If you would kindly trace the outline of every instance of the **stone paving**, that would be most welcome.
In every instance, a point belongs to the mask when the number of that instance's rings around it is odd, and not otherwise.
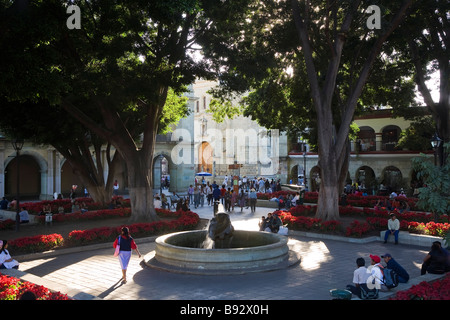
[[[141,259],[133,252],[127,275],[128,282],[124,284],[120,283],[121,272],[118,260],[113,255],[112,243],[100,248],[36,259],[21,262],[20,270],[50,282],[63,285],[75,291],[106,300],[285,300],[331,300],[329,289],[342,288],[351,283],[357,257],[365,258],[367,267],[370,263],[369,254],[383,255],[388,252],[414,277],[419,277],[421,263],[429,248],[405,245],[384,244],[380,241],[365,243],[356,243],[343,241],[316,239],[299,235],[294,232],[288,237],[300,241],[301,262],[289,268],[275,271],[229,276],[208,276],[171,273],[140,266]],[[238,212],[229,214],[235,229],[258,230],[257,223],[262,216],[275,209],[258,207],[256,213],[251,215],[249,208],[242,213]],[[155,245],[153,241],[137,240],[140,252],[144,255],[154,250]],[[193,209],[203,218],[211,219],[212,215],[212,207]],[[84,295],[74,296],[80,299],[87,299]]]

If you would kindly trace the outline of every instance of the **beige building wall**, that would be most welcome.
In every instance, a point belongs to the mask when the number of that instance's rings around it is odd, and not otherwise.
[[[221,178],[227,175],[235,175],[251,177],[263,177],[279,179],[285,184],[287,176],[287,138],[284,132],[274,131],[269,131],[259,125],[252,119],[241,115],[231,119],[226,118],[223,122],[219,123],[213,120],[212,114],[208,112],[209,106],[213,97],[207,91],[216,86],[218,82],[202,80],[197,80],[193,86],[194,95],[197,99],[194,110],[194,159],[198,172],[203,171],[210,172],[215,177]]]

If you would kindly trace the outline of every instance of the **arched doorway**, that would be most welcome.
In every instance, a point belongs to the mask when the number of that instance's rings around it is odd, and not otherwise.
[[[31,155],[19,155],[19,166],[20,173],[19,178],[19,190],[21,199],[39,199],[41,192],[41,177],[39,164],[37,162]],[[6,167],[5,172],[5,197],[11,199],[17,196],[17,163],[18,159],[16,157],[10,161]]]
[[[170,185],[170,179],[171,181],[170,172],[170,163],[168,158],[164,154],[159,154],[154,158],[153,165],[153,188],[158,190],[162,188],[163,189],[168,189]]]
[[[355,176],[359,186],[361,186],[361,191],[366,191],[368,195],[374,194],[376,193],[377,187],[377,183],[375,175],[373,169],[367,166],[362,166],[356,171]]]
[[[397,192],[402,188],[403,180],[401,171],[396,167],[394,166],[389,166],[384,169],[382,176],[382,183],[386,189],[389,194],[393,191],[397,191]]]
[[[376,149],[376,138],[374,129],[368,126],[363,126],[359,128],[360,130],[358,134],[358,138],[357,151],[363,151],[361,152],[370,151],[375,151]]]
[[[298,177],[299,169],[299,165],[295,165],[291,168],[290,172],[289,179],[290,181],[291,179],[293,184],[298,184]]]
[[[394,150],[396,146],[400,136],[401,130],[398,126],[392,125],[390,125],[383,128],[382,133],[382,150],[388,151],[392,151]]]
[[[204,172],[213,173],[213,149],[211,145],[207,142],[203,141],[205,142],[202,142],[199,148],[198,159],[198,163],[197,172]]]

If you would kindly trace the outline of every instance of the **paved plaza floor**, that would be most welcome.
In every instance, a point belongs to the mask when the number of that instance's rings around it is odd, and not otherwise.
[[[285,269],[275,271],[237,275],[214,276],[181,274],[167,272],[140,266],[141,259],[133,252],[127,273],[128,283],[121,284],[121,272],[118,259],[114,257],[112,245],[98,249],[58,255],[21,262],[20,270],[47,280],[55,282],[105,300],[256,300],[260,301],[275,300],[331,300],[329,290],[335,288],[343,288],[352,282],[353,271],[356,267],[356,258],[363,257],[366,261],[366,266],[370,265],[369,254],[382,255],[388,252],[414,277],[419,276],[422,261],[429,248],[403,245],[383,244],[380,240],[364,244],[332,240],[322,240],[295,235],[295,233],[288,237],[300,241],[299,249],[301,256],[300,263]],[[238,211],[230,214],[234,228],[244,230],[257,230],[260,217],[275,209],[258,207],[254,215],[247,208],[242,213]],[[144,256],[155,249],[154,241],[144,241],[137,239],[139,249]],[[192,209],[203,218],[210,219],[213,215],[212,207]]]

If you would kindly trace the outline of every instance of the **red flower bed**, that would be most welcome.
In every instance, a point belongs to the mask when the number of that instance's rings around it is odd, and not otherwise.
[[[436,223],[432,221],[427,223],[420,223],[412,221],[408,223],[408,227],[410,232],[415,233],[424,234],[443,237],[450,231],[450,224],[448,223]]]
[[[339,206],[339,214],[343,216],[363,216],[367,215],[366,211],[363,209],[351,206],[352,205],[349,205],[345,206]]]
[[[299,205],[289,209],[289,212],[294,216],[299,216],[312,215],[316,213],[316,210],[317,206],[303,205]]]
[[[131,208],[121,208],[117,209],[107,209],[92,211],[84,212],[86,213],[77,212],[66,214],[53,214],[52,218],[53,222],[62,222],[84,220],[88,220],[109,218],[118,217],[127,217],[131,215]],[[45,223],[45,216],[38,216],[36,218],[39,223]]]
[[[62,245],[64,241],[62,236],[59,234],[52,234],[48,235],[41,235],[21,238],[8,242],[10,250],[16,252],[14,253],[20,252],[24,252],[22,253],[29,252],[41,252],[53,249],[57,247]]]
[[[16,221],[15,223],[15,221],[11,219],[6,219],[8,220],[1,221],[0,224],[0,230],[5,230],[10,229],[14,226],[15,226]]]
[[[146,223],[139,223],[127,225],[132,236],[137,238],[170,232],[185,230],[195,227],[199,221],[199,216],[195,213],[190,211],[186,212],[180,211],[174,212],[168,211],[170,210],[157,209],[158,214],[167,217],[178,217],[178,219],[171,221],[161,221]],[[75,230],[70,233],[66,245],[73,246],[87,245],[87,244],[112,241],[121,233],[122,226],[117,227],[109,227],[97,228],[86,230]]]
[[[63,245],[68,247],[96,243],[111,241],[120,233],[122,227],[104,227],[85,230],[75,230],[70,233],[68,239],[64,239],[60,234],[43,235],[20,238],[9,242],[9,248],[16,253],[30,253],[41,252],[54,249]],[[162,209],[156,209],[158,215],[165,217],[172,217],[177,219],[170,221],[161,221],[149,223],[139,223],[128,225],[131,233],[135,238],[140,237],[176,231],[187,230],[196,226],[200,220],[198,215],[192,211],[186,212],[182,211],[174,212]],[[128,211],[127,207],[126,209],[116,209],[113,211]],[[105,217],[105,215],[100,216]]]
[[[338,221],[334,220],[329,220],[331,221],[320,222],[320,231],[327,233],[336,233],[340,232],[342,228],[342,224]]]
[[[443,278],[432,282],[428,282],[424,281],[418,284],[413,286],[409,289],[397,292],[395,296],[389,299],[392,300],[450,300],[450,273]]]
[[[339,206],[339,212],[341,216],[355,216],[365,218],[366,222],[358,222],[358,219],[348,227],[345,233],[346,236],[361,237],[365,234],[374,230],[386,230],[389,217],[389,211],[384,208],[379,209],[367,208],[358,208],[351,206]],[[328,232],[338,233],[341,227],[330,222],[327,228],[324,226],[325,222],[314,220],[314,216],[317,206],[303,205],[290,208],[288,211],[276,211],[280,216],[284,224],[288,224],[289,227],[295,230],[314,230]],[[400,230],[408,231],[412,233],[418,233],[436,236],[444,236],[450,229],[450,224],[447,222],[441,222],[437,223],[432,221],[434,215],[424,212],[410,212],[396,215],[400,221]],[[448,215],[444,215],[439,219],[442,221],[448,221]]]
[[[295,230],[311,231],[314,230],[323,232],[328,233],[335,233],[340,232],[342,227],[340,221],[322,221],[321,219],[310,217],[298,215],[294,215],[289,211],[276,211],[273,213],[277,213],[284,224],[287,224],[288,228],[291,228]],[[307,210],[302,212],[308,212]]]
[[[71,213],[72,209],[72,203],[71,199],[60,199],[56,200],[45,200],[37,202],[28,202],[20,203],[20,207],[25,207],[30,214],[38,214],[43,211],[44,205],[50,204],[51,210],[54,214],[58,212],[58,207],[63,207],[65,213]],[[85,203],[89,211],[102,209],[102,205],[100,203],[94,202],[92,198],[86,197],[81,197],[74,199],[79,203]],[[119,196],[114,196],[111,200],[120,200],[121,204],[126,207],[130,207],[129,199],[124,199]]]
[[[345,235],[349,237],[351,236],[356,237],[360,237],[364,234],[369,232],[371,230],[371,226],[366,222],[361,223],[361,222],[356,220],[348,227],[347,227]]]
[[[14,277],[4,275],[0,273],[0,300],[18,300],[25,292],[30,291],[35,295],[37,300],[71,300],[67,295],[59,292],[53,292],[46,288],[26,281],[23,281]]]
[[[65,212],[71,212],[72,204],[70,199],[60,199],[58,200],[47,200],[36,202],[28,202],[20,203],[20,207],[25,207],[30,214],[37,214],[43,211],[43,206],[50,204],[52,212],[58,212],[58,208],[61,206],[63,207]],[[93,209],[100,206],[98,203],[94,203],[92,198],[77,198],[76,200],[81,203],[81,202],[85,202],[89,209]]]

